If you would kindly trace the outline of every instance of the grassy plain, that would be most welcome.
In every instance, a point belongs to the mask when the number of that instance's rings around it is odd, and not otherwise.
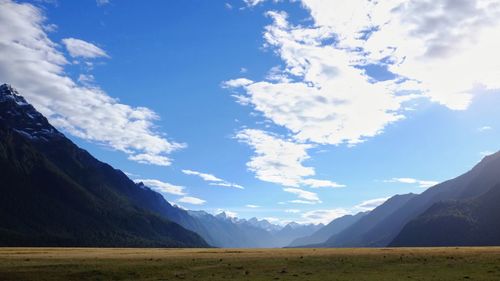
[[[39,281],[100,280],[171,280],[302,280],[351,280],[355,281],[374,280],[386,281],[395,280],[500,280],[500,248],[490,247],[486,248],[392,248],[370,249],[107,249],[85,248],[0,248],[0,280],[5,281],[35,280]]]

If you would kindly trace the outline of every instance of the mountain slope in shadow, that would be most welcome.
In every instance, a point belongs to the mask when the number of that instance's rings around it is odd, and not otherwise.
[[[500,246],[500,183],[484,194],[476,198],[467,200],[442,202],[435,204],[424,213],[415,219],[409,222],[389,245],[395,247],[404,246],[420,247],[431,246]]]
[[[7,85],[1,85],[0,90],[0,171],[1,192],[0,201],[0,246],[81,246],[104,247],[205,247],[209,245],[197,234],[187,230],[157,213],[150,203],[158,198],[158,194],[148,189],[141,188],[120,171],[94,158],[86,151],[78,147],[57,130],[13,89]]]

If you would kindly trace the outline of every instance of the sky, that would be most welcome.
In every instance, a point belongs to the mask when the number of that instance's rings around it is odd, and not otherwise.
[[[200,0],[146,1],[92,0],[42,0],[24,1],[0,0],[0,83],[9,83],[74,142],[101,160],[123,171],[132,179],[160,192],[170,202],[183,208],[218,213],[222,211],[241,218],[264,218],[274,222],[326,223],[339,216],[373,209],[395,194],[419,193],[436,184],[466,172],[483,157],[500,150],[500,36],[500,0],[281,0]]]

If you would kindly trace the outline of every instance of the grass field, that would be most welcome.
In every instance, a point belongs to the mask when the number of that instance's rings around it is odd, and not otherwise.
[[[349,280],[355,281],[372,280],[388,281],[393,280],[500,280],[500,248],[453,248],[349,249],[103,249],[81,248],[0,248],[0,281],[45,280],[182,280]]]

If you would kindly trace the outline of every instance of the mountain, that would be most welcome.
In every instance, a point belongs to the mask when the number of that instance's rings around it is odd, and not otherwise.
[[[325,242],[324,246],[329,247],[368,247],[378,245],[376,240],[371,240],[371,238],[365,235],[380,223],[384,221],[417,195],[413,194],[406,194],[404,195],[397,195],[392,197],[382,204],[361,218],[356,222],[342,231],[332,236]]]
[[[269,221],[264,219],[260,220],[254,217],[248,220],[241,220],[243,224],[245,222],[253,226],[263,229],[272,233],[274,233],[282,229],[283,228],[282,226],[270,223]]]
[[[81,246],[104,247],[208,247],[207,243],[196,233],[189,231],[159,213],[172,207],[157,193],[136,184],[123,173],[96,159],[86,151],[78,147],[57,130],[32,106],[11,87],[5,84],[0,86],[0,171],[1,192],[0,201],[0,246]]]
[[[283,228],[274,234],[275,239],[277,247],[284,247],[288,246],[291,242],[300,237],[309,236],[325,226],[322,224],[317,225],[311,224],[299,224],[292,221]]]
[[[314,232],[313,234],[295,239],[287,247],[298,247],[319,244],[326,242],[329,238],[341,232],[358,221],[369,212],[361,212],[355,215],[346,215],[336,219],[330,222],[330,223]]]
[[[473,199],[441,202],[435,204],[424,213],[408,223],[389,245],[395,247],[406,246],[500,246],[500,184],[492,188],[484,194]]]
[[[144,198],[144,200],[140,200],[140,197],[133,198],[140,201],[137,203],[144,207],[153,212],[157,213],[171,221],[176,223],[180,225],[188,230],[192,231],[198,234],[210,245],[219,247],[218,238],[213,236],[210,231],[206,228],[204,224],[194,217],[186,210],[180,208],[176,206],[173,206],[164,199],[163,196],[153,191],[142,183],[137,183],[137,185],[143,189],[146,189],[152,191],[150,193],[155,195],[148,198]]]
[[[277,247],[276,244],[275,239],[271,232],[238,219],[229,217],[224,212],[215,216],[202,211],[189,211],[190,215],[198,220],[208,231],[208,233],[214,240],[213,246],[229,248],[268,248]]]

